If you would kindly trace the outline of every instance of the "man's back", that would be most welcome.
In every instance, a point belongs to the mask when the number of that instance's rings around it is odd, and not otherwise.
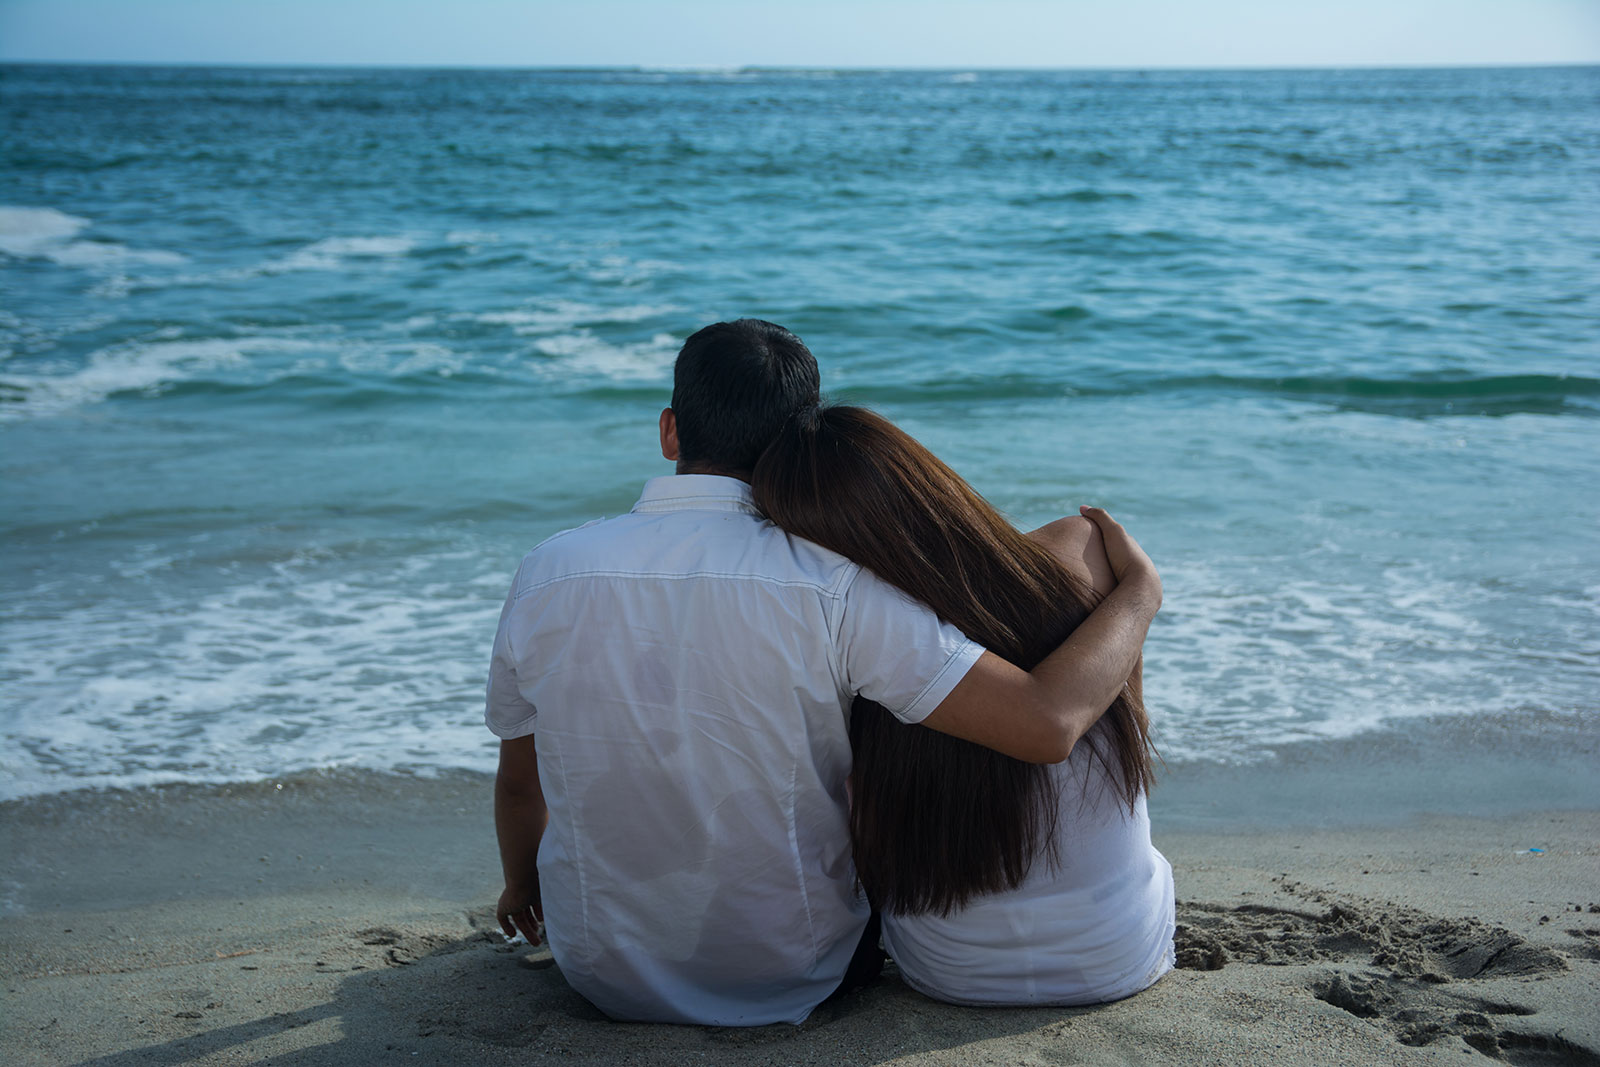
[[[503,738],[536,733],[540,777],[551,815],[538,863],[548,937],[567,981],[611,1015],[628,1019],[745,1024],[800,1020],[838,985],[860,936],[868,910],[852,891],[844,782],[850,765],[845,711],[863,688],[913,722],[937,705],[979,653],[975,646],[841,557],[786,535],[760,517],[741,482],[709,475],[654,479],[632,513],[553,537],[527,556],[518,573],[495,646],[489,705],[490,727]]]

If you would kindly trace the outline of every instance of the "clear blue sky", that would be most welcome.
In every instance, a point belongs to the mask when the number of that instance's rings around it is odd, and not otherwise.
[[[1600,63],[1600,0],[932,0],[307,0],[0,0],[0,60],[233,63],[534,66],[566,65],[729,66],[1124,67]]]

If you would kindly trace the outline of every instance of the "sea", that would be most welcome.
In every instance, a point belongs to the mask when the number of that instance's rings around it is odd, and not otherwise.
[[[517,559],[550,533],[629,509],[645,479],[670,472],[655,439],[677,345],[703,323],[750,315],[788,325],[816,352],[830,396],[876,407],[918,436],[1024,528],[1098,503],[1124,522],[1163,570],[1166,603],[1146,646],[1147,698],[1168,768],[1250,766],[1285,753],[1361,753],[1470,725],[1481,748],[1600,735],[1600,68],[1255,71],[401,70],[7,65],[0,80],[0,799],[171,782],[241,782],[336,768],[426,775],[492,768],[497,748],[481,722],[489,642]]]

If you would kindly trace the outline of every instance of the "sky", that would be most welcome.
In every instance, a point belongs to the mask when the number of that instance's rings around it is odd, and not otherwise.
[[[1600,62],[1600,0],[857,0],[0,0],[0,60],[83,62],[334,65],[742,67],[1230,67],[1500,65]]]

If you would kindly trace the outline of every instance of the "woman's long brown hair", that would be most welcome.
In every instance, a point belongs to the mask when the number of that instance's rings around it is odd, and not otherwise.
[[[787,531],[846,556],[930,607],[983,647],[1028,670],[1061,644],[1101,598],[1042,546],[1021,533],[950,468],[887,419],[861,407],[810,407],[795,417],[759,460],[752,477],[755,501],[771,520]],[[950,913],[978,896],[1019,886],[1038,857],[1053,862],[1058,800],[1047,768],[1022,762],[941,732],[901,724],[880,705],[858,697],[852,709],[850,732],[853,751],[851,828],[857,877],[873,906],[895,914]],[[1086,740],[1131,809],[1153,782],[1147,715],[1135,686],[1124,689]]]

